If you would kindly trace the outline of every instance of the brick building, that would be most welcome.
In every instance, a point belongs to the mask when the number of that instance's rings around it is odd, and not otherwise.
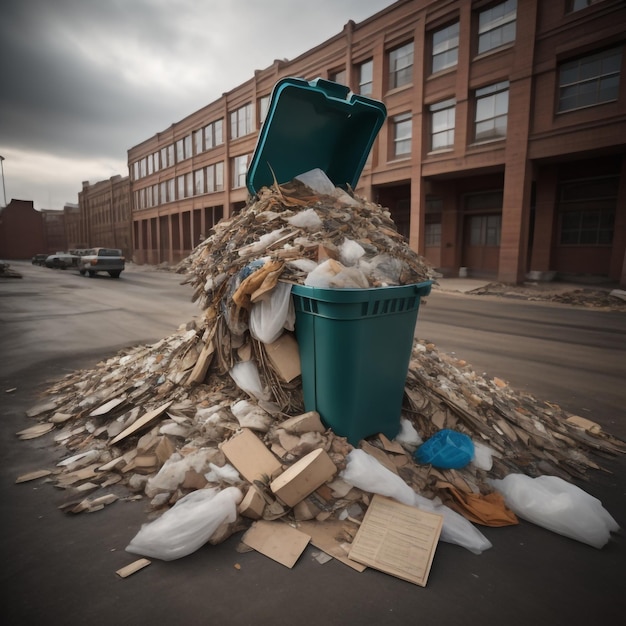
[[[64,211],[56,210],[42,209],[40,212],[43,223],[44,235],[45,242],[44,247],[40,252],[48,252],[53,253],[59,251],[64,251],[68,249],[65,222],[65,216]]]
[[[73,243],[72,247],[100,247],[119,248],[128,259],[132,258],[133,249],[132,240],[130,198],[130,178],[116,175],[109,179],[90,184],[87,180],[82,183],[82,190],[78,195],[79,227],[76,231],[76,224],[72,219],[73,231],[70,239]]]
[[[400,0],[359,24],[349,21],[339,34],[291,61],[277,61],[213,102],[128,150],[133,212],[132,226],[135,261],[142,263],[177,262],[186,256],[217,220],[240,209],[248,198],[245,175],[275,82],[282,77],[326,78],[349,86],[352,91],[383,101],[389,113],[361,176],[357,192],[389,208],[399,229],[409,237],[411,245],[445,273],[454,275],[465,267],[470,275],[495,278],[504,282],[520,282],[528,271],[598,275],[626,284],[626,85],[623,79],[626,36],[626,4],[620,0],[495,0]]]
[[[41,213],[34,209],[33,201],[12,199],[7,206],[0,208],[0,260],[18,260],[29,259],[36,254],[47,252],[43,221]]]

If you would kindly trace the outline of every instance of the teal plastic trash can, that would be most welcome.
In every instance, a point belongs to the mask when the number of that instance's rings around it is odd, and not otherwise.
[[[404,389],[412,350],[414,334],[421,298],[430,294],[432,280],[417,284],[367,289],[326,289],[297,285],[291,287],[296,315],[296,334],[300,354],[304,403],[306,411],[317,411],[325,425],[356,446],[361,439],[381,433],[393,440],[399,431]]]

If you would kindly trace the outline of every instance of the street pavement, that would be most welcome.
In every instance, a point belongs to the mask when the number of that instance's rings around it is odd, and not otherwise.
[[[145,501],[119,501],[98,512],[69,517],[58,509],[68,495],[42,480],[15,485],[16,476],[44,467],[52,467],[65,456],[49,435],[28,441],[18,441],[14,433],[32,424],[24,413],[38,402],[51,381],[69,372],[90,368],[125,345],[156,341],[198,312],[189,303],[190,290],[174,274],[131,268],[119,281],[84,278],[23,264],[24,278],[0,282],[0,419],[2,531],[0,545],[5,624],[157,624],[161,625],[200,624],[435,624],[580,625],[613,623],[625,614],[624,571],[626,544],[622,530],[601,551],[525,522],[515,527],[481,529],[494,546],[479,557],[455,545],[439,543],[425,589],[370,569],[361,574],[334,560],[323,565],[316,560],[317,550],[310,546],[291,570],[255,552],[238,552],[239,535],[174,562],[157,561],[130,578],[120,579],[114,572],[137,558],[123,549],[149,517]],[[581,338],[583,345],[570,347],[586,356],[576,367],[584,374],[586,367],[598,387],[609,390],[617,384],[609,371],[586,361],[626,350],[626,327],[621,314],[575,311],[534,303],[507,302],[507,314],[522,320],[507,339],[505,353],[515,347],[517,359],[494,361],[479,349],[491,330],[476,326],[496,324],[488,316],[493,300],[435,292],[419,315],[418,324],[439,346],[450,342],[460,355],[462,341],[473,351],[469,361],[490,369],[500,363],[513,374],[524,343],[531,341],[550,346],[549,336],[562,316],[570,344]],[[609,471],[595,473],[582,487],[599,499],[623,527],[626,522],[626,458],[600,460]],[[609,403],[591,396],[585,408],[598,411],[604,426],[625,421],[618,389]],[[94,324],[115,309],[123,328],[96,332]],[[575,389],[554,386],[547,375],[547,388],[556,390],[553,399],[579,402]],[[538,359],[533,366],[540,374],[544,365]],[[571,355],[564,354],[562,367],[571,362]],[[500,327],[497,341],[504,341],[505,333]],[[548,321],[530,324],[546,314]],[[473,345],[467,336],[479,338]]]

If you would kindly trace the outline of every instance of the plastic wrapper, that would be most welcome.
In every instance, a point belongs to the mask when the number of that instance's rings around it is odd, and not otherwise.
[[[241,483],[242,479],[237,470],[232,465],[228,464],[221,466],[219,466],[213,463],[209,463],[209,471],[204,476],[209,483],[219,483],[223,482],[235,485]]]
[[[145,490],[147,496],[152,497],[161,492],[172,492],[183,482],[186,474],[190,469],[202,474],[208,468],[210,463],[216,455],[215,449],[211,448],[203,448],[194,452],[184,456],[177,452],[171,455],[168,460],[164,463],[159,472],[148,480]]]
[[[295,214],[295,215],[287,219],[287,221],[290,225],[299,228],[303,228],[315,232],[321,230],[323,223],[319,216],[313,208],[309,208]]]
[[[421,437],[411,422],[407,419],[402,417],[400,421],[400,431],[395,438],[395,440],[408,450],[413,451],[423,442]]]
[[[506,504],[517,516],[554,532],[600,549],[609,541],[611,532],[617,532],[619,527],[616,521],[604,508],[599,500],[578,487],[558,477],[552,476],[541,476],[534,478],[521,474],[510,474],[503,479],[494,479],[489,481],[494,488],[503,495]]]
[[[256,363],[253,361],[244,361],[236,364],[232,367],[229,373],[239,388],[250,395],[260,400],[270,400],[268,391],[263,388]]]
[[[485,471],[491,470],[493,463],[494,450],[488,446],[478,441],[473,441],[474,447],[474,455],[471,462],[476,467]]]
[[[237,504],[242,500],[243,494],[237,487],[229,487],[221,491],[217,488],[203,489],[192,492],[177,501],[175,505],[154,521],[143,525],[139,531],[126,548],[127,552],[168,561],[189,555],[206,543],[217,529],[225,522],[234,522],[237,517]]]
[[[429,464],[436,468],[447,469],[459,469],[464,467],[470,463],[474,456],[474,445],[470,437],[460,432],[448,429],[442,429],[431,437],[417,449],[414,455],[417,461],[422,464]]]
[[[361,245],[355,241],[347,238],[345,238],[339,248],[340,258],[343,264],[347,266],[353,266],[365,255],[365,251]]]
[[[247,400],[241,400],[231,405],[231,411],[238,421],[241,428],[249,428],[256,431],[263,432],[267,432],[273,421],[272,416],[267,412],[256,404]]]
[[[296,179],[309,187],[313,191],[319,194],[330,195],[334,195],[335,191],[335,186],[334,184],[323,170],[319,168],[315,168],[296,176]]]
[[[418,494],[398,476],[383,466],[374,458],[362,450],[354,449],[347,456],[347,468],[340,473],[340,478],[358,488],[369,493],[374,493],[386,496],[408,505],[427,511],[443,515],[443,526],[440,538],[443,541],[464,547],[476,555],[493,546],[486,537],[467,520],[448,507],[435,500],[430,500]]]
[[[262,298],[253,304],[250,313],[249,324],[250,334],[256,339],[268,344],[277,340],[285,328],[293,331],[295,322],[295,312],[291,296],[291,284],[282,282],[278,282],[274,288]]]

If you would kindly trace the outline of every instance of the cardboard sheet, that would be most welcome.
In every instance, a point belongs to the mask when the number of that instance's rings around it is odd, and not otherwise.
[[[268,557],[289,568],[293,567],[310,541],[310,536],[282,522],[261,520],[254,523],[242,538],[243,543]]]
[[[423,511],[379,495],[375,495],[353,542],[348,558],[420,586],[426,586],[436,547],[442,529],[443,519],[441,515]]]

